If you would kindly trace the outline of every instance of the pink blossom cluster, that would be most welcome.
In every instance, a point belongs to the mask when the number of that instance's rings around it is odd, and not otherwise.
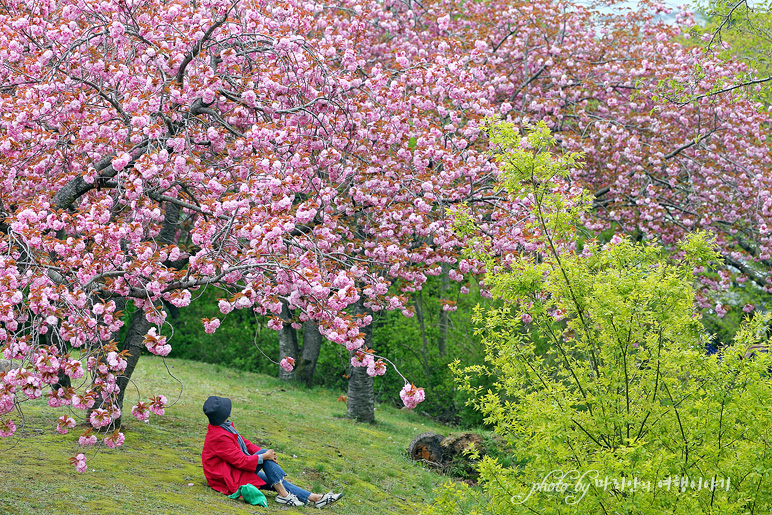
[[[373,377],[386,374],[386,363],[381,359],[374,359],[376,358],[371,351],[365,349],[365,351],[357,351],[353,353],[350,362],[353,367],[365,367],[369,376]]]
[[[287,372],[292,372],[295,362],[294,358],[290,357],[286,357],[280,361],[280,366]]]
[[[114,351],[110,351],[106,357],[106,361],[111,371],[119,374],[124,372],[128,364],[127,362],[121,355]]]
[[[110,448],[114,448],[119,447],[124,443],[125,437],[123,433],[116,431],[105,436],[103,440],[105,445]]]
[[[71,417],[67,416],[61,416],[57,421],[56,431],[61,434],[67,434],[69,429],[75,428],[76,423],[75,419]]]
[[[360,351],[356,351],[351,358],[350,362],[353,367],[369,367],[374,365],[374,358],[372,354],[367,352]]]
[[[381,359],[372,362],[367,368],[367,372],[370,377],[380,376],[385,374],[387,369],[385,362]]]
[[[144,343],[148,351],[154,354],[162,356],[167,356],[171,350],[171,345],[166,342],[166,337],[157,334],[157,329],[153,326],[145,336]]]
[[[206,334],[213,334],[220,325],[221,321],[217,318],[211,319],[206,318],[202,319],[205,329]]]
[[[83,395],[77,394],[73,397],[72,403],[73,407],[78,409],[85,410],[90,408],[94,406],[96,394],[93,390],[84,393]]]
[[[78,379],[83,377],[84,373],[82,365],[80,361],[73,359],[68,359],[62,366],[62,370],[64,374],[68,376],[72,379]]]
[[[36,399],[42,396],[42,389],[43,379],[48,377],[41,378],[41,375],[37,375],[25,369],[18,368],[8,371],[3,378],[3,382],[8,386],[20,389],[23,394],[29,399]]]
[[[416,388],[414,385],[406,383],[402,390],[400,392],[400,396],[405,406],[409,409],[415,408],[418,404],[424,400],[425,396],[423,388]]]
[[[86,456],[82,453],[78,453],[75,457],[71,457],[70,460],[71,464],[75,466],[77,472],[82,473],[87,470],[87,461]]]
[[[97,408],[92,411],[89,417],[89,421],[92,427],[98,429],[107,426],[111,424],[113,420],[112,414],[109,410],[101,408]]]
[[[148,408],[151,412],[157,415],[161,416],[165,414],[165,407],[167,403],[167,398],[163,395],[159,395],[151,398],[151,402]]]
[[[0,394],[0,415],[5,414],[11,412],[14,408],[14,402],[15,396],[13,392],[13,388],[5,384],[3,389],[6,393]]]
[[[89,428],[86,434],[80,436],[78,440],[79,445],[84,446],[91,446],[97,444],[97,436],[91,433]]]
[[[0,419],[0,437],[9,437],[14,434],[16,430],[16,426],[13,420],[7,419]]]
[[[142,402],[139,402],[133,406],[131,410],[132,415],[136,417],[139,421],[147,423],[149,418],[150,410],[148,405]]]
[[[49,406],[54,407],[66,406],[70,405],[75,394],[73,388],[61,388],[61,387],[56,390],[51,390],[48,394],[48,402]]]

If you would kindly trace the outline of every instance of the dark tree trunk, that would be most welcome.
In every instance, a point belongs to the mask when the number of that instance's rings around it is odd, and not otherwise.
[[[347,408],[347,416],[354,419],[359,422],[374,422],[374,397],[373,378],[368,375],[365,367],[350,367],[348,387]]]
[[[368,375],[365,367],[351,367],[349,364],[349,375],[347,405],[347,416],[361,422],[374,422],[374,397],[373,378]],[[368,348],[372,348],[372,325],[362,328],[365,335],[365,344]],[[361,315],[370,314],[370,311],[364,307],[362,299],[356,305],[356,313]],[[353,356],[352,352],[349,356]]]
[[[122,351],[127,350],[128,354],[125,359],[128,363],[123,375],[116,377],[116,384],[120,389],[116,400],[117,406],[123,414],[123,404],[126,391],[130,381],[131,376],[140,358],[142,353],[144,337],[153,325],[146,318],[143,310],[137,310],[134,313],[128,327],[126,336],[119,350]],[[89,416],[94,409],[102,408],[104,404],[104,400],[99,395],[93,407],[88,412]],[[120,427],[122,416],[114,421],[115,427]],[[121,304],[125,305],[125,299],[120,299]]]
[[[132,374],[141,356],[144,346],[143,342],[145,336],[153,325],[145,316],[144,310],[138,309],[134,313],[128,327],[127,333],[120,350],[128,350],[129,354],[126,358],[127,362],[127,366],[123,375],[117,378],[116,383],[120,390],[117,400],[119,409],[123,410],[123,403],[125,394]],[[116,422],[120,425],[120,421]]]
[[[278,332],[279,346],[279,361],[287,357],[291,357],[296,360],[299,360],[298,351],[297,332],[291,325],[290,321],[293,315],[286,302],[282,302],[282,310],[281,317],[284,321],[282,329]],[[294,379],[294,371],[288,372],[280,367],[279,374],[279,378],[285,381],[290,381]]]
[[[443,357],[446,353],[446,349],[449,321],[449,312],[444,310],[441,305],[440,309],[438,327],[439,331],[438,344],[439,355]],[[441,277],[441,300],[446,300],[446,296],[450,289],[449,277],[448,272],[449,268],[447,265],[443,265],[443,273]]]
[[[117,397],[117,406],[123,414],[123,405],[125,394],[134,370],[142,354],[144,338],[153,325],[145,316],[144,310],[137,309],[132,316],[125,339],[120,347],[119,351],[128,351],[126,358],[127,366],[122,375],[116,378],[116,384],[120,390]],[[164,207],[165,216],[163,224],[158,236],[158,242],[167,245],[175,243],[178,229],[180,214],[180,207],[171,203],[166,203]],[[118,311],[123,311],[127,305],[127,298],[115,299]],[[88,414],[93,410],[101,407],[104,403],[100,396]],[[115,426],[120,427],[122,417],[115,421]],[[117,334],[113,333],[113,339],[117,339]]]
[[[422,290],[418,290],[417,294],[414,295],[414,304],[416,316],[421,333],[422,345],[422,356],[425,373],[429,376],[428,342],[428,339],[426,329],[426,324],[424,314],[424,306],[422,294]]]
[[[307,386],[312,386],[315,369],[319,357],[322,341],[322,336],[316,323],[308,320],[304,325],[304,333],[302,351],[302,355],[298,362],[298,366],[296,370],[296,377]]]
[[[172,203],[167,203],[164,208],[164,222],[158,236],[159,242],[168,245],[174,244],[176,241],[176,234],[179,229],[180,207]]]

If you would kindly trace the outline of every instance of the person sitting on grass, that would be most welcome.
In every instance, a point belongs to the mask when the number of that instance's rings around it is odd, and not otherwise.
[[[283,479],[287,475],[278,464],[276,453],[271,449],[262,449],[241,436],[229,420],[232,404],[230,399],[211,395],[203,404],[203,411],[210,421],[202,451],[202,464],[205,476],[210,487],[227,495],[233,494],[243,485],[250,484],[260,488],[269,489],[277,492],[276,502],[291,506],[302,506],[311,502],[314,507],[322,508],[339,500],[344,494],[329,492],[323,495],[306,491]]]

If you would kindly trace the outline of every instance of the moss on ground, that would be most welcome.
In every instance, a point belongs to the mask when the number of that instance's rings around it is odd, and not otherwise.
[[[252,507],[239,500],[231,500],[208,487],[200,465],[200,453],[206,430],[206,420],[200,408],[208,395],[230,396],[234,407],[231,417],[243,435],[262,447],[274,448],[291,481],[318,492],[345,491],[343,501],[327,509],[332,513],[360,515],[395,514],[417,514],[430,499],[432,489],[446,479],[407,459],[405,451],[411,439],[420,432],[431,431],[446,434],[451,430],[412,413],[385,406],[377,407],[375,424],[357,424],[345,418],[346,404],[336,401],[341,393],[320,389],[306,390],[287,385],[274,378],[191,361],[142,357],[133,378],[146,395],[161,393],[174,403],[163,417],[152,416],[147,425],[130,416],[124,417],[125,444],[117,450],[104,447],[85,449],[90,469],[79,475],[67,459],[82,451],[76,441],[83,428],[78,428],[63,436],[53,432],[54,420],[63,413],[40,400],[23,404],[27,425],[21,432],[22,438],[0,439],[0,514],[97,513],[241,514],[252,513],[303,513],[313,508],[290,509],[277,505],[269,493],[269,508]],[[127,406],[136,402],[136,389],[127,392]]]

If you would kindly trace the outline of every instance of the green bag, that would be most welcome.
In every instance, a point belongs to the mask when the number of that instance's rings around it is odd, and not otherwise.
[[[267,508],[267,503],[266,498],[262,492],[255,486],[251,484],[247,484],[239,487],[237,491],[227,497],[234,499],[238,499],[239,497],[243,497],[245,502],[254,505],[260,505]]]

